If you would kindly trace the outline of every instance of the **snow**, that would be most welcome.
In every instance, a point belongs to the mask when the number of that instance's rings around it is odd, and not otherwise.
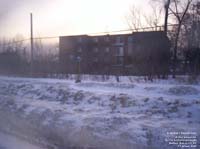
[[[145,81],[140,77],[120,77],[120,83],[116,82],[115,77],[111,76],[106,80],[98,76],[93,77],[87,76],[82,76],[83,80],[81,83],[74,83],[74,75],[66,79],[19,78],[9,77],[0,77],[0,115],[1,119],[0,126],[0,130],[15,134],[26,139],[31,140],[37,144],[60,148],[73,147],[85,147],[117,149],[142,148],[148,147],[159,148],[170,148],[168,144],[164,141],[167,132],[171,130],[176,131],[189,131],[200,132],[200,117],[198,113],[200,113],[200,84],[191,84],[187,82],[184,76],[175,80],[171,79],[167,80],[156,80],[153,82]]]
[[[27,142],[20,139],[16,137],[14,137],[10,135],[4,133],[0,133],[0,149],[17,149],[15,148],[24,149],[43,149],[30,143],[27,143]]]

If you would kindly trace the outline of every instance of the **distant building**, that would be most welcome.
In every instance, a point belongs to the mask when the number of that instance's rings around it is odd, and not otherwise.
[[[80,65],[81,73],[88,74],[119,74],[123,75],[136,74],[142,74],[144,70],[139,69],[147,69],[140,66],[147,65],[156,60],[164,60],[163,57],[167,58],[168,61],[168,55],[170,51],[170,44],[168,39],[164,32],[160,31],[152,31],[150,32],[135,32],[131,34],[104,35],[98,36],[79,35],[77,36],[64,36],[60,37],[59,45],[60,47],[59,57],[60,61],[60,68],[62,73],[77,73],[79,60],[80,60]]]

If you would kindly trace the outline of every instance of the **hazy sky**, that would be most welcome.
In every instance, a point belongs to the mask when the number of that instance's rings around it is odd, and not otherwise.
[[[21,34],[25,37],[29,37],[30,12],[34,13],[33,14],[34,20],[34,32],[35,36],[55,36],[60,35],[81,34],[85,34],[95,32],[109,31],[111,30],[126,29],[128,28],[125,17],[129,12],[130,8],[133,4],[144,10],[148,11],[147,7],[148,3],[148,0],[0,0],[0,36],[14,36],[17,34]]]

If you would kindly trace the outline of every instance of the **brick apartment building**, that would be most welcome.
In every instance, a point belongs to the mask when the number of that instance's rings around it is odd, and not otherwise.
[[[167,37],[163,31],[152,31],[150,32],[135,32],[131,34],[104,35],[98,36],[79,35],[77,36],[64,36],[60,37],[59,45],[60,49],[59,53],[60,67],[62,73],[77,73],[80,67],[81,73],[88,74],[119,74],[123,75],[136,74],[142,74],[144,70],[139,69],[147,69],[144,67],[140,67],[147,64],[153,60],[158,59],[163,61],[170,50],[170,45],[169,41]]]

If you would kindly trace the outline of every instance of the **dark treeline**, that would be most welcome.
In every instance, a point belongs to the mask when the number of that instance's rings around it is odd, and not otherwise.
[[[191,3],[187,13],[186,14],[181,24],[179,39],[177,45],[177,60],[178,58],[177,65],[178,65],[176,69],[180,69],[180,73],[184,73],[182,74],[188,73],[192,75],[199,75],[200,71],[200,2],[197,1],[196,3]],[[172,33],[170,38],[171,38],[172,45],[174,46],[175,42],[175,36],[177,35]],[[178,27],[174,27],[176,28],[173,28],[174,32],[177,33]]]
[[[6,75],[14,75],[27,76],[31,75],[31,58],[29,44],[23,42],[17,43],[15,43],[15,40],[10,41],[6,40],[2,40],[4,41],[1,41],[0,52],[0,73]],[[58,73],[58,48],[57,44],[43,44],[40,40],[36,40],[34,43],[33,66],[33,76],[45,76],[50,73]]]

